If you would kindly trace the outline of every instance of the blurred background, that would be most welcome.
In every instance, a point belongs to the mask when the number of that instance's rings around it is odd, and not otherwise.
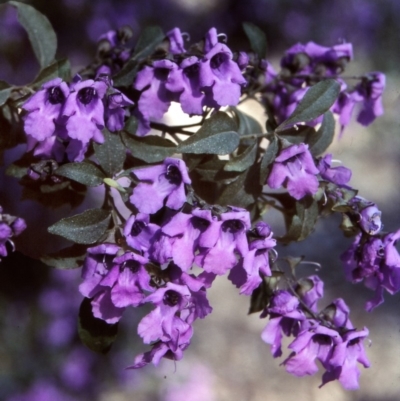
[[[266,322],[255,315],[247,316],[248,302],[225,278],[219,278],[208,296],[215,311],[203,321],[196,321],[193,342],[181,362],[163,361],[159,368],[148,366],[141,370],[130,371],[123,369],[132,363],[135,355],[146,350],[135,331],[144,311],[128,310],[121,321],[119,337],[107,357],[96,355],[79,343],[76,331],[76,322],[81,296],[78,291],[80,271],[54,271],[19,254],[13,254],[0,263],[0,400],[15,401],[85,401],[169,401],[282,400],[398,401],[400,392],[400,296],[386,297],[386,302],[370,315],[362,308],[373,293],[360,286],[353,286],[345,281],[338,256],[352,243],[337,228],[340,222],[335,215],[319,221],[315,232],[304,242],[279,249],[279,255],[306,256],[306,260],[320,263],[323,267],[318,273],[325,282],[326,294],[320,306],[328,305],[333,298],[343,297],[351,308],[351,320],[359,329],[366,325],[370,330],[370,347],[366,350],[373,367],[362,371],[359,391],[346,393],[337,382],[318,389],[322,373],[313,377],[297,378],[285,373],[280,360],[274,360],[267,345],[261,341],[260,334]],[[353,123],[346,129],[342,139],[336,140],[330,151],[353,171],[352,186],[360,190],[359,194],[381,206],[386,232],[400,228],[399,198],[400,102],[399,0],[349,0],[324,1],[316,0],[145,0],[61,0],[57,1],[36,0],[26,1],[48,17],[58,36],[58,58],[69,57],[75,72],[90,62],[96,52],[96,40],[102,33],[129,24],[134,31],[133,44],[143,28],[150,24],[160,25],[165,32],[177,26],[196,42],[213,26],[228,36],[228,45],[234,50],[250,50],[241,26],[243,21],[253,22],[265,31],[268,39],[268,59],[277,67],[284,50],[296,43],[312,41],[327,47],[345,41],[353,43],[355,59],[346,73],[350,75],[382,70],[387,76],[387,88],[384,95],[385,116],[379,118],[367,129]],[[33,80],[38,68],[25,33],[16,20],[15,9],[4,5],[0,10],[0,80],[22,85]],[[5,176],[2,168],[0,203],[8,213],[29,217],[31,226],[45,228],[43,211],[27,201],[21,202],[15,180]],[[265,217],[279,235],[282,226],[280,217],[272,212]],[[257,105],[249,104],[246,111],[257,114],[263,126],[265,118]],[[315,268],[311,265],[301,265],[301,275],[315,274]],[[5,157],[5,166],[16,157],[11,153]],[[21,238],[21,243],[29,241],[29,230]],[[39,231],[37,241],[46,241]]]

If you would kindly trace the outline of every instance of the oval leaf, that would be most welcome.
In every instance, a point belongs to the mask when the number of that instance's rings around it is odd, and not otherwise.
[[[71,73],[71,67],[70,63],[68,59],[63,59],[55,61],[51,64],[45,68],[41,70],[34,80],[31,86],[35,88],[39,88],[42,84],[50,80],[58,77],[65,81],[69,81]]]
[[[104,128],[103,133],[105,140],[104,144],[100,144],[94,143],[93,145],[95,153],[95,156],[103,169],[110,177],[119,172],[123,169],[123,165],[125,161],[126,155],[126,150],[124,145],[118,133],[112,133],[105,129]]]
[[[317,156],[321,154],[329,147],[333,140],[335,132],[335,120],[332,112],[328,111],[324,114],[323,122],[321,126],[317,132],[315,136],[312,136],[309,142],[309,149],[313,156]]]
[[[243,28],[247,37],[248,37],[250,44],[252,50],[257,54],[260,59],[266,58],[267,48],[267,41],[265,33],[258,27],[252,23],[244,22],[243,24]]]
[[[207,119],[199,130],[180,145],[178,146],[177,151],[182,153],[207,154],[217,154],[221,155],[230,153],[237,148],[239,141],[239,137],[237,133],[237,126],[234,120],[225,113],[223,112],[216,112],[211,118]]]
[[[59,175],[80,183],[84,185],[92,187],[97,186],[103,184],[103,180],[105,176],[101,170],[100,170],[94,165],[90,163],[83,162],[81,163],[69,163],[65,164],[58,168],[55,172],[56,175]]]
[[[87,247],[83,245],[74,244],[67,248],[62,249],[58,251],[41,257],[40,260],[44,263],[52,267],[63,270],[68,269],[73,269],[81,267],[85,258],[86,254]]]
[[[224,169],[226,171],[231,171],[242,172],[249,168],[252,164],[253,165],[256,159],[258,146],[258,142],[254,141],[252,145],[248,147],[240,154],[236,157],[232,158],[230,161],[225,164]]]
[[[4,81],[1,81],[0,79],[0,106],[3,106],[7,101],[11,93],[12,89],[9,84]]]
[[[274,161],[279,149],[279,142],[277,136],[274,135],[270,141],[270,142],[263,156],[260,167],[260,182],[259,180],[260,185],[265,185],[269,171],[269,167],[273,162]]]
[[[302,100],[301,100],[291,116],[286,120],[280,124],[276,130],[276,132],[284,130],[287,127],[302,122],[306,122],[314,119],[320,116],[330,109],[336,100],[340,92],[340,84],[336,81],[332,79],[328,79],[320,82],[309,88]]]
[[[35,55],[42,69],[43,68],[51,64],[55,57],[57,46],[57,38],[51,24],[47,18],[33,7],[26,4],[14,1],[8,3],[17,8],[18,12],[17,15],[19,21],[26,31],[27,33]]]
[[[144,161],[148,163],[154,163],[162,161],[167,157],[172,155],[177,152],[175,144],[171,141],[165,138],[160,137],[152,135],[145,137],[135,137],[123,132],[122,135],[122,139],[125,145],[131,152],[134,157]]]
[[[48,228],[49,233],[61,236],[69,240],[79,244],[94,244],[104,234],[109,224],[110,218],[110,212],[100,209],[91,209],[80,214],[70,217],[62,219]]]

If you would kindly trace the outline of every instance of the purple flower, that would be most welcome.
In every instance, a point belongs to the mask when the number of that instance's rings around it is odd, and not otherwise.
[[[307,307],[313,312],[317,312],[317,301],[323,297],[323,290],[324,284],[322,280],[317,276],[313,275],[300,280],[299,284],[296,288],[296,292]]]
[[[299,328],[299,323],[307,319],[301,310],[298,298],[287,291],[283,290],[279,290],[274,293],[269,305],[260,317],[264,317],[268,314],[270,315],[270,319],[267,325],[262,332],[261,337],[264,342],[271,345],[271,352],[274,358],[278,357],[282,355],[281,345],[282,339],[282,332],[288,336],[291,334],[297,335]]]
[[[280,188],[282,185],[286,187],[290,195],[298,200],[309,194],[314,195],[318,189],[318,181],[316,176],[319,172],[315,165],[311,155],[308,149],[308,145],[302,143],[298,145],[292,145],[281,150],[279,154],[276,158],[271,170],[270,174],[267,180],[267,184],[272,188]]]
[[[231,207],[232,211],[220,214],[220,221],[213,221],[203,234],[199,244],[201,248],[200,252],[195,258],[196,263],[200,266],[207,272],[213,273],[219,275],[223,275],[237,263],[236,252],[238,252],[240,256],[244,257],[249,250],[246,232],[250,227],[250,219],[249,212],[242,208]]]
[[[132,252],[127,252],[120,256],[116,256],[120,248],[113,244],[104,244],[88,249],[88,254],[85,260],[82,272],[83,282],[79,287],[80,291],[85,297],[92,298],[92,310],[95,317],[102,319],[111,324],[119,321],[125,308],[130,305],[137,306],[142,302],[145,296],[144,291],[152,291],[150,284],[150,277],[143,266],[149,261],[145,258]]]
[[[356,92],[361,98],[363,105],[361,110],[356,120],[363,125],[366,126],[373,122],[375,118],[383,114],[382,94],[385,88],[386,80],[385,75],[379,72],[371,72],[363,79],[361,83],[356,86]]]
[[[359,388],[358,380],[360,375],[360,372],[357,366],[357,362],[362,364],[366,369],[371,365],[366,355],[362,341],[367,337],[369,333],[368,329],[364,327],[364,329],[360,331],[351,330],[346,332],[342,337],[342,342],[335,345],[332,355],[329,360],[330,369],[323,375],[323,384],[333,380],[338,380],[346,390],[355,390]]]
[[[34,152],[34,156],[53,157],[60,162],[63,158],[65,150],[63,146],[57,139],[57,135],[65,135],[65,129],[60,118],[61,111],[69,94],[69,90],[68,85],[59,78],[55,78],[42,85],[42,89],[26,101],[22,107],[29,112],[24,118],[24,130],[27,136],[28,150],[29,151],[35,148]]]
[[[162,165],[152,166],[134,170],[134,173],[138,179],[146,182],[140,182],[135,188],[133,193],[130,198],[130,202],[142,213],[150,214],[155,213],[162,208],[166,199],[166,206],[172,209],[179,209],[184,203],[186,199],[184,184],[191,184],[185,163],[181,159],[166,158]]]
[[[178,313],[187,308],[191,295],[189,288],[185,285],[174,284],[169,282],[165,287],[160,288],[145,298],[143,302],[151,302],[157,307],[142,319],[138,326],[138,333],[143,339],[144,343],[148,344],[160,340],[164,342],[169,341],[179,341],[178,337],[189,335],[191,338],[191,326],[180,318]]]
[[[199,78],[201,87],[206,89],[206,95],[211,101],[207,100],[207,106],[215,107],[212,103],[216,103],[217,106],[234,106],[238,104],[241,93],[241,86],[246,84],[246,81],[242,75],[238,66],[232,59],[232,53],[228,47],[221,43],[217,43],[204,57],[200,65]]]
[[[180,65],[179,74],[173,74],[166,84],[166,88],[172,92],[177,92],[182,91],[179,95],[179,101],[184,112],[190,115],[201,115],[203,112],[203,106],[206,105],[206,100],[204,92],[202,89],[200,81],[200,61],[196,56],[192,56],[183,60]]]
[[[134,88],[141,91],[140,97],[137,104],[136,114],[139,120],[138,130],[136,134],[143,137],[150,129],[150,120],[160,120],[167,111],[172,101],[178,99],[178,92],[183,91],[183,84],[180,84],[181,76],[177,64],[169,60],[162,60],[154,61],[152,66],[146,66],[137,74]],[[175,84],[173,88],[174,92],[171,91],[172,87],[167,88],[167,84],[172,80]]]
[[[102,100],[106,92],[107,86],[104,82],[90,80],[80,81],[78,76],[78,78],[72,87],[73,90],[68,97],[62,111],[62,117],[67,119],[66,126],[67,134],[70,140],[67,150],[69,160],[78,161],[82,161],[89,144],[92,139],[98,143],[104,143],[104,138],[101,129],[104,128],[104,106]]]
[[[235,286],[240,287],[240,294],[250,295],[260,284],[262,280],[260,273],[264,276],[271,276],[270,261],[270,250],[276,246],[276,240],[272,238],[273,234],[269,225],[264,222],[258,222],[253,231],[256,236],[249,244],[249,251],[240,259],[238,264],[233,267],[230,272],[228,277]]]
[[[329,364],[333,353],[334,347],[341,343],[342,339],[337,331],[323,326],[316,323],[309,328],[300,332],[292,343],[287,347],[293,350],[292,354],[283,362],[286,368],[287,372],[300,377],[306,375],[314,375],[318,370],[315,360],[319,360],[325,369],[329,369]]]
[[[113,88],[113,93],[106,96],[105,109],[105,115],[106,127],[112,132],[119,131],[124,127],[125,107],[132,105],[134,103],[130,100],[122,93],[118,90]]]
[[[150,223],[150,219],[149,215],[143,213],[139,213],[136,215],[131,215],[125,224],[123,232],[127,242],[130,247],[137,250],[146,252],[149,249],[151,242],[159,228],[156,224]]]
[[[3,214],[3,210],[0,205],[0,256],[5,257],[8,255],[7,248],[8,243],[14,251],[15,246],[11,238],[15,237],[19,235],[26,229],[26,225],[25,221],[21,218],[13,216],[7,214]]]
[[[183,36],[179,28],[173,28],[173,29],[169,31],[166,35],[169,40],[170,44],[170,48],[169,49],[170,53],[174,55],[178,54],[185,53],[184,41]]]
[[[366,310],[370,311],[379,305],[384,302],[383,295],[384,289],[392,295],[400,290],[400,257],[398,252],[395,247],[396,242],[400,236],[400,229],[396,232],[385,235],[382,239],[378,237],[371,237],[359,234],[349,249],[340,256],[344,266],[347,279],[353,282],[358,282],[363,281],[367,287],[375,290],[375,297],[366,304]]]
[[[331,166],[332,160],[332,154],[328,154],[318,160],[317,166],[320,172],[321,177],[325,180],[333,183],[337,185],[345,185],[350,181],[352,173],[351,170],[345,167],[341,166],[336,167],[332,168]]]
[[[166,224],[161,229],[162,237],[153,244],[153,254],[160,263],[166,263],[165,256],[172,257],[174,262],[182,271],[186,271],[191,268],[194,261],[196,252],[202,242],[202,238],[207,235],[207,230],[210,225],[216,219],[212,217],[211,211],[195,209],[191,214],[178,213]],[[167,240],[169,242],[170,252],[167,254],[157,248],[164,247]],[[160,255],[165,257],[160,259]]]

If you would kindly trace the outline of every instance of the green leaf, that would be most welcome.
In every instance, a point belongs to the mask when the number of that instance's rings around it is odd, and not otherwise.
[[[126,157],[126,150],[124,145],[118,133],[112,133],[105,129],[104,128],[103,133],[105,140],[104,144],[100,144],[94,143],[93,145],[96,157],[99,163],[106,173],[111,177],[115,174],[122,170]]]
[[[171,141],[165,138],[160,137],[152,135],[144,137],[138,137],[132,136],[122,131],[122,139],[125,145],[130,151],[134,157],[144,161],[148,163],[154,163],[162,161],[167,157],[172,155],[177,152],[176,145]]]
[[[114,324],[108,324],[104,321],[93,316],[92,309],[91,300],[85,297],[81,304],[79,312],[79,318],[78,331],[81,341],[90,349],[98,353],[105,354],[110,350],[112,345],[115,340],[118,333],[118,323]]]
[[[256,159],[258,146],[258,142],[254,141],[252,145],[247,147],[242,153],[235,157],[234,157],[225,164],[224,169],[226,171],[231,171],[242,172],[246,170],[253,165]]]
[[[239,144],[239,137],[236,131],[237,127],[235,121],[224,112],[217,112],[210,118],[206,120],[201,128],[184,142],[177,147],[177,151],[181,153],[204,154],[216,154],[221,155],[228,154],[235,150]]]
[[[63,165],[56,170],[54,174],[65,177],[80,183],[84,185],[92,187],[97,186],[103,184],[103,180],[105,176],[102,171],[98,169],[95,165],[85,162],[80,163],[68,163]]]
[[[82,213],[74,216],[62,219],[48,228],[49,233],[61,236],[69,240],[79,244],[92,244],[99,240],[106,230],[109,224],[110,218],[110,212],[102,209],[89,209]]]
[[[152,54],[165,37],[165,35],[160,27],[156,26],[149,26],[141,33],[134,51],[133,55],[124,66],[113,78],[114,86],[131,86],[139,68],[139,62]]]
[[[17,15],[19,21],[26,31],[27,33],[35,55],[41,67],[42,68],[46,67],[53,62],[57,48],[57,40],[56,35],[47,17],[42,14],[30,5],[14,1],[10,1],[9,4],[17,8],[18,11]]]
[[[82,245],[74,244],[67,248],[62,249],[56,252],[45,255],[40,258],[42,262],[50,266],[55,268],[64,270],[69,269],[73,269],[81,267],[85,258],[86,254],[87,247]]]
[[[71,67],[70,63],[68,59],[64,59],[60,60],[57,60],[45,68],[42,69],[31,84],[32,87],[37,88],[41,87],[43,83],[48,82],[48,81],[58,77],[65,81],[69,81],[71,73]]]
[[[265,152],[261,161],[260,170],[260,182],[259,182],[261,185],[265,185],[269,172],[270,168],[270,166],[273,162],[279,150],[279,142],[277,136],[273,135],[271,139],[269,144]]]
[[[320,82],[309,88],[308,90],[290,117],[279,125],[275,132],[283,131],[288,126],[303,122],[307,122],[320,116],[330,109],[336,100],[340,92],[340,85],[335,79],[328,79]]]
[[[335,120],[331,111],[327,111],[324,115],[322,124],[318,131],[316,135],[310,138],[309,145],[309,149],[313,156],[317,156],[321,154],[329,147],[332,142],[334,138],[335,130]]]
[[[10,95],[13,88],[6,82],[1,80],[0,81],[0,107],[4,105],[7,101]]]
[[[266,57],[267,49],[267,41],[265,33],[258,27],[252,23],[244,22],[243,24],[243,28],[247,37],[248,37],[250,44],[252,50],[257,54],[260,59],[264,59]]]

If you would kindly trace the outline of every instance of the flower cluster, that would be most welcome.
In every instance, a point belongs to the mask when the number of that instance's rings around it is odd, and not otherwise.
[[[15,250],[15,246],[11,238],[15,237],[22,233],[25,229],[26,225],[25,221],[21,218],[9,215],[10,214],[3,214],[3,210],[0,205],[0,257],[6,257],[9,251],[8,244],[11,248],[11,250]]]
[[[276,358],[282,355],[281,345],[283,334],[287,336],[293,335],[295,339],[287,347],[293,352],[283,361],[286,371],[296,376],[314,375],[318,370],[316,361],[320,362],[326,371],[323,375],[321,386],[333,380],[338,380],[345,389],[352,390],[357,389],[360,372],[357,366],[357,362],[368,368],[370,364],[364,350],[363,340],[370,334],[366,328],[359,331],[355,329],[349,319],[349,309],[342,299],[335,300],[326,308],[318,313],[316,302],[323,294],[323,282],[316,276],[310,276],[296,287],[296,295],[287,290],[278,290],[273,293],[269,304],[264,310],[261,317],[269,316],[270,320],[262,333],[262,339],[271,346],[272,355]]]
[[[137,135],[142,136],[149,132],[151,120],[159,120],[167,111],[172,101],[179,102],[184,112],[190,115],[202,115],[204,106],[218,109],[222,106],[234,106],[238,104],[241,93],[241,87],[247,83],[242,75],[238,63],[234,61],[232,51],[223,43],[219,43],[216,29],[212,28],[205,37],[203,55],[199,56],[198,51],[193,55],[185,50],[182,33],[176,28],[167,35],[170,42],[170,52],[174,60],[168,59],[156,60],[150,65],[145,66],[137,75],[133,87],[141,93],[134,113],[139,121]]]
[[[286,51],[284,56],[281,60],[281,70],[278,74],[267,60],[262,60],[262,67],[265,72],[265,87],[263,91],[263,100],[274,116],[278,124],[289,117],[305,94],[309,86],[326,78],[337,78],[341,85],[341,93],[335,104],[331,107],[331,111],[338,115],[342,131],[349,123],[356,104],[361,104],[361,109],[356,120],[363,125],[369,125],[377,117],[383,114],[382,95],[385,85],[385,75],[379,72],[372,72],[361,77],[359,81],[354,87],[350,87],[340,76],[346,65],[354,56],[351,43],[345,43],[329,47],[321,46],[311,41],[306,44],[296,44]],[[321,117],[307,124],[314,125],[321,121]]]
[[[189,343],[193,333],[192,323],[197,319],[206,317],[212,310],[205,294],[217,275],[223,275],[229,272],[229,278],[243,294],[250,295],[261,283],[262,277],[271,275],[270,252],[276,245],[269,225],[259,221],[251,231],[250,214],[244,208],[228,207],[223,211],[186,205],[185,210],[186,194],[185,186],[191,183],[184,161],[167,157],[163,164],[134,170],[135,177],[139,180],[129,200],[139,213],[129,216],[122,230],[124,240],[119,245],[114,243],[103,243],[88,249],[82,272],[83,281],[79,291],[91,301],[93,315],[111,324],[118,322],[127,306],[137,307],[149,303],[155,307],[138,325],[138,332],[145,344],[153,344],[151,350],[137,357],[131,368],[139,368],[151,362],[157,364],[162,357],[180,360]],[[196,274],[193,267],[200,268],[200,273]]]
[[[105,140],[101,131],[105,125],[111,131],[121,130],[124,125],[125,107],[134,104],[118,90],[112,87],[112,83],[105,79],[100,78],[96,80],[82,80],[80,76],[76,76],[70,87],[58,77],[45,83],[40,90],[26,101],[22,107],[27,113],[24,118],[24,130],[27,137],[28,151],[33,150],[34,155],[43,158],[53,158],[59,162],[63,162],[66,156],[69,161],[82,161],[91,141],[102,144]]]

